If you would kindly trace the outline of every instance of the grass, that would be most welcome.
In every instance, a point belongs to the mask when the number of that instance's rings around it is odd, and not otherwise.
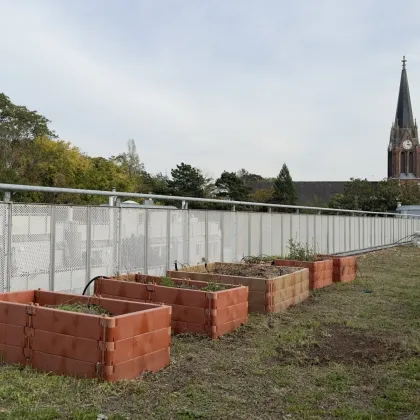
[[[172,343],[171,365],[157,374],[146,374],[136,381],[111,384],[38,373],[26,368],[0,366],[0,419],[96,419],[98,412],[107,415],[109,419],[302,419],[325,418],[364,419],[418,419],[420,415],[420,249],[403,247],[372,254],[359,258],[360,275],[352,284],[335,284],[331,287],[313,292],[308,301],[283,313],[270,316],[250,315],[248,324],[236,332],[214,341],[192,335],[174,336]]]
[[[47,307],[65,311],[89,314],[93,315],[106,316],[111,316],[113,315],[99,305],[90,304],[68,303],[57,305],[44,305]]]

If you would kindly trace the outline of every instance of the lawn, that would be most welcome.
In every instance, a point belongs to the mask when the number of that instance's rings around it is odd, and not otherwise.
[[[312,293],[308,301],[283,313],[270,316],[250,315],[248,324],[235,333],[214,341],[196,336],[173,336],[171,365],[157,374],[146,374],[136,381],[111,384],[38,373],[26,368],[0,366],[0,419],[96,419],[99,412],[111,419],[288,419],[323,418],[376,419],[420,419],[420,248],[400,247],[359,257],[359,276],[352,284],[338,284]]]

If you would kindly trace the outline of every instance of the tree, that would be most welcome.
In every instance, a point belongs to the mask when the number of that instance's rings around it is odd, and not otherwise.
[[[274,181],[273,186],[273,191],[272,202],[278,204],[285,204],[294,205],[297,200],[297,193],[287,166],[286,164],[283,164],[280,173]]]
[[[16,171],[25,148],[38,137],[47,137],[52,138],[56,137],[55,133],[48,128],[49,120],[35,111],[29,111],[26,107],[14,105],[4,93],[0,93],[0,178],[4,182],[19,182],[19,176]]]
[[[224,171],[218,179],[217,179],[215,184],[217,188],[217,197],[221,198],[228,199],[235,201],[247,201],[250,193],[250,188],[246,186],[242,178],[238,177],[238,175],[233,172]]]
[[[168,181],[169,192],[173,195],[194,197],[199,198],[204,198],[204,191],[206,184],[206,180],[200,170],[188,164],[182,163],[171,170],[172,179]]]

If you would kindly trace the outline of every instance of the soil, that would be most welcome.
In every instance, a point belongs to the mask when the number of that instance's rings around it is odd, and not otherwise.
[[[87,304],[62,304],[60,305],[44,305],[47,307],[65,311],[89,314],[93,315],[106,316],[112,316],[111,314],[99,305]]]
[[[338,325],[330,330],[327,335],[318,335],[316,338],[316,344],[310,346],[306,352],[300,354],[301,359],[300,362],[304,364],[325,366],[331,362],[349,365],[374,365],[400,359],[408,355],[403,351],[399,345],[395,343],[391,344],[374,337],[370,337],[349,327]],[[296,358],[296,353],[281,348],[277,348],[277,360],[282,363],[286,364],[291,362],[291,358]]]
[[[269,279],[273,278],[294,272],[297,268],[289,267],[278,267],[270,265],[252,264],[225,264],[221,263],[216,265],[209,273],[216,274],[260,278]]]

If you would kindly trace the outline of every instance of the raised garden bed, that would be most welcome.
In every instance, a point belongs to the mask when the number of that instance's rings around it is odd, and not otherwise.
[[[172,328],[175,333],[190,333],[205,334],[214,339],[233,330],[247,322],[248,312],[248,287],[233,285],[222,285],[198,281],[184,281],[175,279],[146,276],[139,274],[121,276],[117,279],[99,279],[95,281],[95,293],[105,297],[150,302],[160,302],[172,306]]]
[[[322,255],[323,258],[328,258],[333,260],[333,282],[349,282],[353,281],[356,277],[357,271],[357,261],[356,256],[348,256],[344,257],[329,255]]]
[[[121,379],[133,379],[144,371],[157,371],[168,365],[170,358],[170,335],[171,307],[167,306],[107,299],[95,296],[91,297],[38,290],[0,294],[0,359],[3,363],[29,365],[38,370],[79,377],[100,378],[109,381]],[[97,315],[93,313],[104,313],[110,315]]]
[[[310,289],[316,289],[325,287],[331,285],[333,281],[333,260],[328,257],[324,259],[319,258],[319,259],[315,261],[302,261],[298,260],[278,259],[274,260],[275,265],[283,267],[285,266],[292,267],[298,267],[305,268],[309,270],[309,281]]]
[[[309,296],[309,270],[303,269],[257,264],[246,264],[224,263],[217,262],[206,265],[199,265],[185,268],[181,271],[168,271],[167,275],[174,278],[183,279],[188,279],[226,284],[234,284],[247,286],[249,290],[249,303],[248,308],[250,312],[270,313],[282,311],[303,301]]]

